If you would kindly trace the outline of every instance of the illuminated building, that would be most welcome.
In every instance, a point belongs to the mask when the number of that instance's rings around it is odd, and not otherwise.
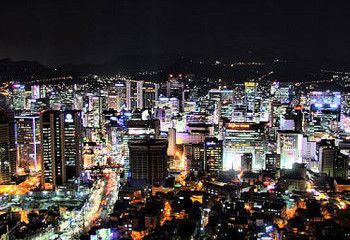
[[[0,114],[0,184],[9,182],[16,172],[16,157],[15,136],[15,126],[14,117],[13,113],[7,112],[1,109]]]
[[[245,172],[246,171],[250,172],[251,170],[252,172],[252,162],[253,158],[252,153],[244,153],[241,158],[241,170]]]
[[[38,115],[24,115],[15,117],[16,125],[16,140],[17,152],[18,156],[17,158],[18,166],[26,170],[31,170],[35,172],[39,170],[41,160],[40,145],[40,124],[39,120],[40,120]]]
[[[292,131],[278,131],[277,136],[277,153],[280,154],[281,158],[281,168],[290,169],[291,169],[294,163],[302,163],[302,150],[303,134],[298,132]]]
[[[142,140],[130,140],[128,144],[129,148],[130,156],[130,162],[131,180],[142,181],[152,184],[159,182],[165,179],[167,175],[168,161],[167,152],[167,148],[168,144],[167,140],[159,139],[146,139]]]
[[[224,117],[230,120],[232,119],[233,105],[233,90],[219,90],[211,89],[208,94],[208,96],[209,100],[214,101],[218,104],[216,105],[217,109],[218,115],[219,118]]]
[[[315,139],[330,138],[338,131],[341,112],[341,94],[338,92],[330,92],[310,92],[309,96],[310,102],[311,120],[309,123],[307,130],[308,135],[309,135]]]
[[[74,110],[78,110],[82,111],[84,106],[84,102],[83,93],[75,93],[74,96],[74,101],[72,105],[72,109]]]
[[[258,121],[260,117],[259,109],[260,107],[260,99],[258,100],[259,97],[257,87],[258,87],[258,83],[254,82],[245,82],[244,85],[245,100],[244,105],[245,105],[247,109],[246,116],[247,121],[250,122]]]
[[[31,99],[29,100],[30,108],[30,112],[35,114],[41,112],[43,110],[47,109],[49,107],[49,103],[48,99],[44,98],[39,98],[41,99]]]
[[[241,167],[241,158],[244,153],[252,153],[253,158],[253,162],[252,166],[253,170],[259,170],[265,168],[264,159],[265,142],[263,130],[263,125],[254,123],[240,122],[232,122],[226,124],[224,132],[224,155],[223,166],[224,170],[232,170],[230,169],[239,170]]]
[[[128,110],[131,110],[139,108],[139,109],[143,108],[143,81],[127,80],[126,83],[126,106]]]
[[[166,87],[166,91],[164,92],[166,97],[171,98],[177,98],[179,101],[179,111],[183,112],[183,105],[185,98],[184,84],[180,81],[180,77],[178,77],[170,76],[168,80],[164,86]]]
[[[183,145],[185,160],[186,158],[186,163],[187,171],[190,172],[190,171],[201,172],[204,170],[204,144],[202,143],[187,143]]]
[[[271,94],[273,97],[274,101],[279,103],[282,104],[288,104],[291,102],[293,95],[294,92],[294,88],[293,83],[285,82],[274,82],[271,87]]]
[[[159,138],[160,134],[160,122],[158,119],[142,120],[137,120],[131,119],[126,122],[126,134],[123,134],[122,141],[122,146],[124,150],[124,157],[123,155],[124,163],[124,167],[125,177],[128,177],[130,168],[129,159],[129,153],[128,142],[134,140],[155,139]]]
[[[328,176],[334,178],[346,178],[348,174],[347,173],[348,170],[349,156],[340,153],[340,152],[339,148],[334,146],[334,141],[324,140],[318,143],[318,159],[320,166],[320,172],[327,175]]]
[[[48,110],[41,113],[40,119],[41,121],[41,150],[43,155],[42,176],[42,181],[45,188],[52,188],[73,180],[79,176],[82,166],[81,157],[82,145],[81,132],[82,128],[81,119],[81,112],[72,110],[63,112],[59,111]]]
[[[13,109],[16,110],[24,110],[26,107],[26,96],[25,85],[21,84],[16,84],[12,85],[12,101]]]
[[[90,95],[88,99],[89,100],[88,105],[88,109],[86,114],[87,120],[86,125],[84,124],[85,127],[100,128],[104,124],[103,119],[103,114],[102,116],[103,111],[107,109],[107,100],[105,96],[98,96]]]
[[[219,175],[223,170],[223,143],[222,141],[217,139],[218,138],[205,138],[204,145],[204,155],[205,171],[211,174],[215,175]]]
[[[265,166],[266,170],[275,170],[280,168],[280,155],[275,153],[266,153],[265,156]]]
[[[168,144],[169,142],[168,149],[168,156],[175,156],[176,146],[176,129],[172,128],[170,128],[168,132]]]
[[[150,82],[143,82],[142,89],[142,104],[141,108],[147,108],[149,109],[155,107],[156,101],[158,100],[159,88],[159,84],[154,83]]]
[[[185,101],[184,104],[184,113],[187,114],[192,113],[190,112],[195,112],[197,108],[196,102],[189,101]]]
[[[281,117],[280,121],[280,125],[279,130],[286,131],[293,131],[295,130],[295,126],[294,121],[293,119],[287,119],[283,117]]]
[[[307,164],[308,169],[313,170],[311,171],[319,172],[319,165],[317,160],[316,151],[316,142],[314,141],[309,141],[307,137],[304,136],[303,138],[302,149],[302,158],[304,163],[308,163]]]
[[[110,89],[109,95],[110,93],[111,97],[110,101],[111,101],[115,100],[115,104],[114,102],[113,105],[113,109],[120,111],[127,108],[127,88],[126,81],[118,80]],[[111,106],[112,106],[112,105],[110,102]]]
[[[172,122],[173,117],[177,115],[179,112],[179,100],[176,98],[170,98],[160,97],[156,103],[156,107],[157,107],[156,111],[156,115],[157,117],[160,121],[161,131],[163,131],[167,132],[169,128],[173,127],[173,120]]]
[[[272,104],[270,100],[268,99],[263,99],[261,100],[260,109],[260,118],[259,122],[269,122],[271,118],[271,106]]]
[[[40,86],[38,85],[34,85],[32,86],[31,87],[31,98],[34,99],[39,99],[41,97],[40,94]]]

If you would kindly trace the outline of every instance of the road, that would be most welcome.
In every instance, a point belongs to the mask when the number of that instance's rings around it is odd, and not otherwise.
[[[46,239],[55,239],[58,237],[63,240],[79,239],[80,235],[87,232],[92,226],[101,224],[100,222],[107,219],[109,215],[113,210],[114,205],[117,199],[119,191],[119,183],[120,179],[119,175],[111,171],[106,171],[103,176],[95,182],[91,190],[91,193],[81,209],[77,211],[66,211],[59,222],[57,230],[52,227],[40,235],[31,239],[41,240]]]

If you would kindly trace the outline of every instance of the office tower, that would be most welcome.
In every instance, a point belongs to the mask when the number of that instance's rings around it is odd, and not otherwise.
[[[139,107],[142,108],[146,108],[150,109],[156,106],[156,100],[157,102],[159,95],[159,84],[150,82],[143,82],[142,89],[142,106]]]
[[[267,99],[263,99],[261,100],[260,109],[260,117],[259,122],[264,122],[268,123],[272,117],[271,114],[272,114],[271,109],[272,102],[271,101],[268,97]]]
[[[278,131],[277,136],[277,153],[281,155],[281,168],[287,169],[291,169],[293,164],[294,163],[302,163],[302,147],[303,137],[302,133],[297,132],[293,131]]]
[[[209,136],[207,135],[212,135],[214,134],[213,121],[212,116],[204,112],[193,112],[195,113],[188,114],[186,117],[186,122],[185,131],[191,134],[199,134]]]
[[[224,170],[239,170],[241,167],[241,156],[245,153],[252,153],[253,159],[253,170],[262,170],[265,166],[264,159],[265,161],[264,151],[266,146],[264,135],[264,125],[260,124],[244,122],[233,122],[225,124],[224,137]]]
[[[335,146],[335,141],[333,140],[328,140],[324,139],[317,143],[317,152],[318,160],[320,167],[320,173],[326,174],[327,176],[335,178],[346,178],[348,174],[347,175],[348,170],[349,156],[341,153],[339,148]]]
[[[334,132],[338,131],[340,119],[341,111],[341,96],[340,92],[330,92],[310,92],[309,96],[310,102],[311,121],[310,121],[307,129],[307,133],[311,138],[316,140],[321,139],[328,139],[333,138]]]
[[[81,92],[79,93],[75,92],[74,96],[74,100],[72,108],[74,110],[78,110],[82,111],[84,107],[84,100],[83,93]]]
[[[197,110],[197,106],[196,102],[192,101],[185,101],[184,104],[184,113],[186,114],[190,114],[191,112],[195,112]]]
[[[208,173],[215,175],[219,175],[223,170],[223,143],[222,141],[217,139],[218,138],[206,138],[204,142],[204,155],[205,171]]]
[[[40,141],[40,120],[39,115],[22,115],[15,117],[16,125],[16,134],[17,158],[18,168],[24,169],[26,171],[31,171],[38,172],[41,168],[40,164],[41,164]]]
[[[10,112],[6,112],[5,110],[1,110],[0,113],[0,184],[6,183],[10,181],[12,177],[16,174],[16,157],[15,136],[15,129],[14,114]]]
[[[90,95],[88,98],[88,110],[86,114],[84,115],[86,115],[88,119],[86,124],[85,127],[100,128],[103,126],[104,122],[103,115],[102,116],[103,111],[107,109],[107,98],[104,96],[100,96]]]
[[[118,80],[109,90],[109,94],[116,97],[116,108],[115,110],[121,111],[122,109],[126,109],[127,107],[127,86],[126,81],[120,80]]]
[[[123,134],[122,141],[123,142],[122,146],[124,150],[124,157],[123,155],[124,167],[125,177],[128,177],[130,168],[129,153],[128,142],[132,140],[155,139],[159,138],[160,134],[160,122],[158,119],[142,120],[138,119],[138,120],[131,119],[126,122],[126,134]]]
[[[81,112],[72,110],[63,112],[50,110],[41,113],[41,141],[42,139],[41,149],[43,156],[42,177],[42,181],[45,188],[53,188],[57,186],[73,180],[80,175],[81,167],[81,161],[82,141],[81,137],[82,131]]]
[[[296,105],[293,109],[290,114],[291,119],[295,120],[294,121],[295,129],[295,131],[303,132],[304,130],[304,118],[303,107],[300,105]]]
[[[184,151],[184,155],[186,163],[186,168],[187,172],[193,171],[196,172],[203,172],[204,170],[204,145],[201,143],[189,143],[183,145]]]
[[[245,82],[244,85],[245,101],[244,105],[245,105],[247,110],[246,114],[246,118],[248,122],[253,122],[257,120],[257,118],[258,115],[260,119],[259,108],[259,104],[258,104],[260,100],[258,101],[257,102],[258,95],[257,86],[258,88],[258,83],[254,82]]]
[[[179,77],[169,77],[168,81],[166,83],[166,94],[165,96],[169,98],[177,98],[179,101],[179,111],[181,112],[183,111],[184,95],[185,91],[184,90],[184,85],[181,81]]]
[[[12,87],[12,105],[14,110],[24,110],[26,107],[26,98],[25,85],[21,84],[13,84]]]
[[[141,181],[149,184],[153,184],[160,181],[164,180],[167,175],[167,163],[168,165],[167,148],[168,144],[167,140],[159,139],[145,139],[141,140],[133,140],[129,141],[130,162],[131,178],[132,180]]]
[[[295,124],[293,119],[289,119],[284,117],[285,116],[281,116],[280,119],[279,130],[286,131],[294,131],[295,129]]]
[[[40,93],[40,86],[38,85],[34,85],[32,86],[31,87],[31,98],[33,99],[37,99],[41,98]]]
[[[318,164],[316,153],[317,145],[315,141],[309,141],[307,137],[305,136],[303,137],[302,150],[302,157],[303,163],[307,163],[307,168],[313,171],[318,172],[319,172],[319,162]]]
[[[275,170],[280,168],[280,155],[275,153],[266,153],[265,156],[265,166],[266,170]]]
[[[291,101],[293,96],[294,90],[294,88],[293,83],[287,82],[280,82],[274,81],[271,87],[271,94],[273,98],[274,101],[281,104],[289,104]]]
[[[167,132],[169,128],[173,127],[173,120],[172,122],[173,117],[177,116],[179,112],[179,100],[176,98],[172,98],[160,97],[156,103],[156,108],[157,106],[156,112],[156,116],[160,121],[161,131],[163,131]]]
[[[252,165],[253,157],[252,153],[245,153],[242,155],[241,164],[241,170],[245,172],[246,171],[250,172],[251,170],[252,172]]]
[[[126,106],[128,110],[131,110],[139,108],[143,108],[143,81],[127,80],[126,83]]]
[[[349,161],[349,156],[341,153],[340,152],[334,160],[333,171],[333,173],[335,178],[346,178],[348,177]]]
[[[232,118],[233,108],[233,90],[221,90],[211,89],[208,94],[208,96],[209,100],[214,101],[218,104],[216,104],[216,109],[218,116],[219,120],[222,117],[226,118],[229,120],[233,119]]]
[[[175,156],[176,148],[176,129],[174,128],[170,128],[168,132],[168,144],[169,142],[168,149],[168,156]]]

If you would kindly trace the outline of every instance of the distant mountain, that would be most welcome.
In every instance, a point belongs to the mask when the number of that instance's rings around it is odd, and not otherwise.
[[[45,66],[35,61],[13,61],[9,59],[3,59],[1,60],[0,61],[0,80],[1,82],[8,81],[19,81],[23,82],[40,77],[50,76],[54,73],[53,69]]]
[[[311,60],[299,59],[289,60],[273,59],[256,61],[244,57],[245,61],[241,60],[207,58],[197,55],[189,57],[185,57],[181,55],[123,55],[117,56],[114,60],[101,64],[64,64],[54,68],[45,66],[35,61],[13,61],[9,59],[4,59],[0,60],[0,81],[19,81],[24,82],[41,78],[50,77],[65,76],[69,75],[74,77],[85,76],[91,74],[103,75],[122,74],[126,74],[137,79],[147,79],[160,82],[165,80],[169,74],[193,74],[201,78],[221,79],[230,84],[234,82],[241,82],[249,80],[262,78],[265,80],[273,80],[299,82],[319,78],[320,69],[335,70],[342,70],[346,69],[346,63],[336,64],[327,61],[326,64]]]

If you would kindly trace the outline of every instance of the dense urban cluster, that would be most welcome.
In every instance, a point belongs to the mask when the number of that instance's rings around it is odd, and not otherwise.
[[[146,239],[257,239],[261,240],[304,239],[350,239],[350,191],[349,166],[350,144],[350,94],[346,91],[321,88],[319,82],[296,83],[260,78],[239,83],[213,79],[199,78],[192,74],[171,74],[164,81],[134,80],[127,76],[101,76],[93,75],[79,78],[65,77],[38,79],[28,82],[8,82],[1,85],[0,92],[0,239]],[[350,80],[347,74],[335,73],[326,83],[338,82],[346,89]]]

